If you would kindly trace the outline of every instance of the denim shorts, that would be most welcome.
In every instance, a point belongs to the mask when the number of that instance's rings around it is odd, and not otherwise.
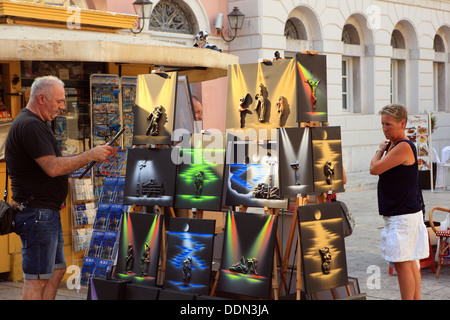
[[[18,212],[15,217],[16,233],[20,236],[22,243],[22,266],[25,279],[52,279],[54,269],[65,269],[66,265],[63,247],[64,243],[60,215],[59,211],[55,211],[50,209],[38,209],[27,207],[22,212]]]

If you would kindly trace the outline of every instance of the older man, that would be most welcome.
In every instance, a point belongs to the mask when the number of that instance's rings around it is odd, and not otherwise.
[[[73,156],[62,156],[57,141],[49,124],[65,107],[65,96],[64,83],[56,77],[48,76],[35,79],[31,88],[30,101],[14,120],[7,137],[5,149],[6,164],[11,180],[13,207],[16,207],[30,199],[31,194],[35,196],[15,217],[16,232],[22,239],[22,266],[24,274],[24,284],[21,299],[54,299],[60,282],[64,275],[66,266],[63,249],[63,238],[59,211],[68,193],[68,174],[82,167],[92,161],[103,162],[112,151],[110,146],[104,145]]]

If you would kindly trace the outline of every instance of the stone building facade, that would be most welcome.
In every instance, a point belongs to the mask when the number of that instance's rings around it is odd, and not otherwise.
[[[441,158],[441,149],[450,144],[450,77],[449,56],[450,34],[450,1],[437,0],[429,1],[404,0],[400,1],[348,0],[287,0],[283,1],[261,0],[229,0],[229,9],[236,5],[246,16],[243,27],[235,41],[230,43],[230,53],[238,55],[241,63],[253,62],[260,58],[271,59],[275,51],[281,51],[283,56],[288,57],[299,51],[314,50],[327,56],[328,106],[330,125],[341,125],[344,163],[347,172],[367,171],[373,154],[384,137],[381,130],[379,111],[382,107],[392,102],[404,103],[411,114],[430,112],[437,118],[437,128],[432,135],[432,146]]]

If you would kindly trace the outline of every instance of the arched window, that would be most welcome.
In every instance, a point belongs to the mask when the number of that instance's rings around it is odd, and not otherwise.
[[[443,40],[441,36],[439,35],[435,35],[434,40],[433,47],[434,51],[439,52],[445,52],[445,45]]]
[[[284,36],[288,39],[297,40],[307,40],[307,34],[306,29],[302,22],[299,19],[295,18],[291,18],[286,21],[286,23],[284,32]]]
[[[396,49],[405,49],[406,47],[404,38],[402,34],[399,30],[395,29],[394,29],[391,36],[391,46]]]
[[[157,4],[152,11],[150,19],[150,28],[151,30],[167,32],[189,34],[195,34],[197,31],[195,26],[196,24],[190,11],[187,5],[173,1],[161,0]]]
[[[441,35],[436,34],[434,38],[433,48],[435,52],[435,57],[433,63],[433,85],[434,107],[434,111],[446,111],[447,107],[448,96],[447,91],[447,67],[446,69],[448,58],[446,54],[446,50],[444,41]]]
[[[405,39],[401,31],[397,29],[394,29],[391,35],[391,45],[393,49],[393,58],[391,59],[390,78],[390,103],[399,103],[406,104],[406,96],[407,88],[405,78],[406,80],[406,70],[407,66],[405,58],[400,52],[405,51],[406,47]]]
[[[361,59],[363,52],[360,47],[361,40],[357,29],[351,22],[344,25],[341,36],[341,40],[344,45],[344,51],[342,57],[342,110],[357,113],[361,112],[361,77],[360,73],[361,67]]]
[[[358,45],[360,44],[360,40],[359,35],[357,30],[354,26],[350,24],[346,24],[343,29],[342,35],[342,39],[341,39],[344,43],[345,44],[349,44]]]

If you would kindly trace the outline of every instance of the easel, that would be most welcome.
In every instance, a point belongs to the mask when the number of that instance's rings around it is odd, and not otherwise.
[[[278,300],[279,296],[279,292],[278,275],[278,270],[277,257],[281,269],[282,263],[282,247],[280,242],[279,233],[277,229],[276,234],[276,243],[273,262],[274,263],[273,267],[272,278],[272,286],[274,298],[274,300]],[[265,207],[265,211],[266,213],[271,215],[278,216],[279,214],[279,209],[277,209]],[[282,276],[281,272],[280,275],[280,279],[287,287],[286,278]]]
[[[165,228],[165,224],[163,224],[162,229],[162,234],[161,255],[161,265],[160,269],[161,273],[161,283],[162,283],[165,277],[166,261],[166,245]],[[169,213],[170,217],[176,217],[175,215],[174,208],[172,207],[162,207],[155,205],[155,210],[158,211],[161,216],[163,216],[165,212],[165,208],[168,208]]]

